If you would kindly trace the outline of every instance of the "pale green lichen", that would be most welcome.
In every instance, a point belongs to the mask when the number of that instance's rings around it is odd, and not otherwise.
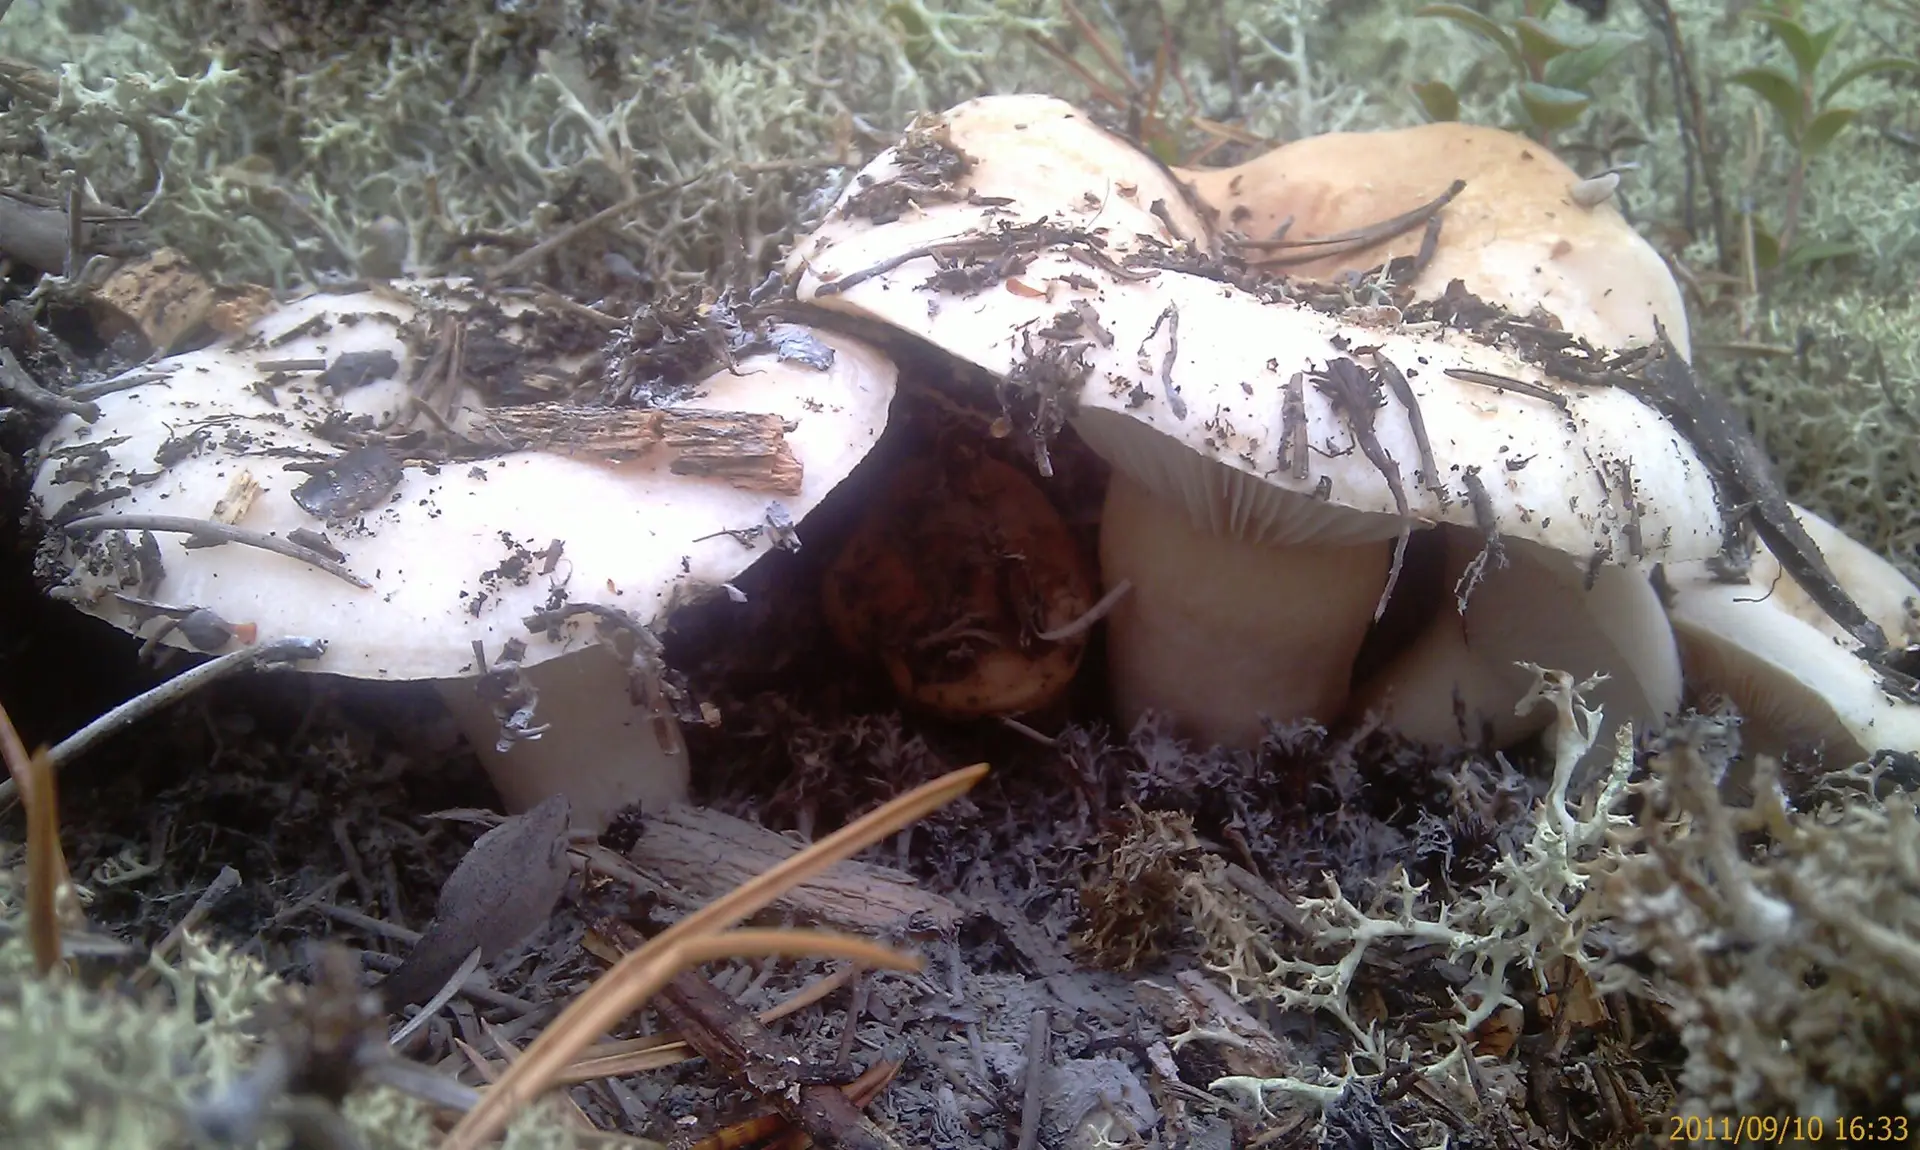
[[[105,1146],[140,1148],[179,1144],[183,1136],[177,1116],[196,1090],[234,1081],[258,1044],[248,1030],[279,985],[252,963],[229,951],[186,938],[178,965],[155,964],[167,989],[144,997],[83,987],[72,980],[36,978],[24,940],[15,937],[0,943],[0,1083],[0,1144],[77,1150]],[[12,928],[21,926],[20,918],[8,915]]]
[[[1331,1105],[1351,1085],[1376,1083],[1396,1065],[1410,1066],[1464,1107],[1492,1104],[1483,1087],[1507,1074],[1507,1056],[1471,1052],[1471,1044],[1500,1009],[1519,1006],[1528,983],[1539,995],[1567,992],[1573,972],[1583,972],[1597,991],[1639,997],[1667,1017],[1687,1049],[1673,1111],[1682,1114],[1795,1114],[1808,1119],[1894,1113],[1920,1119],[1920,1083],[1910,1053],[1920,1045],[1920,819],[1913,794],[1894,787],[1892,761],[1837,771],[1791,801],[1771,760],[1762,760],[1736,785],[1725,777],[1735,742],[1716,720],[1692,719],[1661,735],[1642,764],[1624,738],[1584,801],[1571,800],[1568,782],[1591,750],[1600,715],[1579,705],[1565,676],[1545,672],[1534,694],[1559,715],[1549,738],[1555,773],[1521,847],[1498,862],[1486,883],[1442,899],[1397,868],[1373,898],[1357,901],[1330,881],[1323,897],[1294,899],[1299,928],[1281,935],[1256,925],[1264,918],[1199,850],[1190,853],[1184,882],[1166,882],[1175,871],[1158,866],[1169,914],[1200,940],[1202,959],[1243,1001],[1330,1016],[1349,1032],[1339,1071],[1304,1060],[1275,1076],[1228,1075],[1211,1084],[1254,1108]],[[1412,1027],[1366,1014],[1368,965],[1383,959],[1407,981],[1424,961],[1444,961],[1463,974],[1448,1011]],[[1204,1027],[1177,1037],[1173,1045],[1238,1039]],[[1502,1087],[1510,1104],[1524,1091]]]
[[[1205,944],[1203,961],[1242,999],[1271,1002],[1283,1009],[1323,1012],[1339,1021],[1353,1038],[1349,1079],[1373,1079],[1404,1059],[1435,1083],[1471,1097],[1465,1040],[1502,1008],[1515,1004],[1514,979],[1529,979],[1544,993],[1550,970],[1565,959],[1584,971],[1599,960],[1590,932],[1601,916],[1591,889],[1607,868],[1603,847],[1633,822],[1621,809],[1635,760],[1624,733],[1598,786],[1581,802],[1568,794],[1575,773],[1593,747],[1602,716],[1578,703],[1575,684],[1564,673],[1536,670],[1536,685],[1522,705],[1553,708],[1554,778],[1535,810],[1527,842],[1497,863],[1485,885],[1441,900],[1398,868],[1365,906],[1355,902],[1328,876],[1328,895],[1295,900],[1304,928],[1304,942],[1250,928],[1251,916],[1224,884],[1196,882],[1184,904]],[[1354,983],[1370,957],[1424,950],[1464,969],[1468,977],[1453,994],[1453,1013],[1414,1031],[1362,1021]],[[1329,1085],[1323,1073],[1309,1080],[1292,1075],[1269,1080],[1221,1079],[1213,1088],[1260,1096],[1269,1091],[1324,1101]]]
[[[1920,1118],[1920,1081],[1911,1056],[1920,1045],[1920,822],[1912,793],[1888,788],[1887,767],[1860,766],[1831,776],[1823,793],[1796,804],[1786,798],[1770,760],[1758,763],[1748,805],[1724,805],[1719,790],[1722,765],[1705,749],[1716,740],[1703,719],[1654,754],[1648,778],[1633,787],[1642,805],[1639,828],[1615,849],[1603,904],[1620,952],[1644,965],[1612,964],[1600,972],[1599,985],[1657,1001],[1688,1048],[1675,1111],[1684,1114],[1792,1114],[1803,1120],[1895,1113]]]
[[[241,1080],[275,1036],[275,1006],[292,990],[239,951],[185,934],[175,961],[148,960],[156,988],[138,990],[127,976],[87,985],[67,973],[46,979],[35,974],[12,879],[0,869],[0,1085],[0,1147],[40,1150],[179,1150],[199,1144],[188,1117],[198,1103]],[[441,1140],[428,1106],[386,1088],[356,1090],[340,1110],[366,1150],[425,1150]],[[541,1105],[519,1115],[504,1144],[514,1150],[573,1150],[593,1144]],[[257,1137],[233,1144],[273,1149],[290,1144],[285,1128],[270,1119]]]
[[[747,276],[766,267],[798,222],[914,114],[989,89],[1025,86],[1041,76],[1021,33],[1046,25],[1014,4],[966,0],[931,13],[924,4],[830,0],[742,9],[618,4],[599,17],[563,4],[533,28],[495,4],[395,5],[416,14],[390,35],[344,35],[328,50],[277,49],[276,8],[298,13],[301,4],[230,5],[152,1],[127,6],[116,23],[75,33],[53,0],[20,0],[0,27],[0,51],[48,70],[59,95],[45,107],[16,97],[8,126],[33,141],[21,172],[0,172],[17,187],[49,189],[60,171],[79,169],[106,203],[142,213],[157,236],[223,277],[285,285],[356,272],[364,250],[397,220],[409,265],[435,271],[496,262],[625,199],[630,209],[541,269],[549,279],[590,291],[627,273],[601,263],[611,253],[663,288]]]

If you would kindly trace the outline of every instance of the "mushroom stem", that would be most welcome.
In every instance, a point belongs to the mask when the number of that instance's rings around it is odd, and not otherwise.
[[[1109,486],[1102,522],[1100,565],[1109,586],[1130,579],[1135,591],[1120,602],[1109,621],[1108,649],[1112,690],[1121,721],[1130,725],[1149,707],[1178,715],[1184,734],[1226,745],[1254,746],[1264,734],[1261,718],[1330,720],[1340,712],[1348,694],[1351,669],[1384,585],[1391,552],[1389,540],[1349,545],[1278,545],[1237,540],[1196,525],[1181,506],[1158,498],[1116,469]]]
[[[1678,654],[1661,602],[1644,573],[1609,564],[1587,576],[1575,561],[1520,538],[1505,541],[1509,562],[1490,571],[1472,593],[1463,616],[1451,600],[1396,659],[1357,690],[1352,710],[1375,714],[1403,736],[1434,743],[1478,742],[1484,734],[1495,748],[1508,746],[1546,727],[1552,714],[1538,707],[1517,715],[1514,708],[1538,680],[1527,664],[1547,666],[1580,680],[1599,673],[1608,678],[1585,696],[1604,712],[1609,731],[1624,721],[1642,727],[1662,721],[1678,709],[1681,687]],[[1447,527],[1447,582],[1454,588],[1484,542],[1465,530]]]
[[[534,665],[523,671],[539,694],[534,721],[548,728],[539,738],[514,742],[499,750],[501,722],[476,692],[474,680],[442,680],[437,683],[442,697],[475,751],[510,814],[526,810],[553,794],[565,794],[572,804],[574,826],[597,831],[604,828],[618,810],[635,802],[650,810],[687,799],[689,761],[676,719],[670,714],[658,717],[632,701],[627,670],[601,650],[590,648]]]

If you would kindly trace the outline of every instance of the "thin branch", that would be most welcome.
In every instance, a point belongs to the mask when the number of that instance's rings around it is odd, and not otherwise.
[[[582,235],[613,222],[643,205],[649,197],[649,193],[639,193],[623,199],[565,228],[488,271],[486,278],[491,282],[497,282],[520,274]]]
[[[62,525],[62,531],[70,536],[82,536],[102,531],[119,530],[139,530],[189,534],[188,546],[210,546],[222,543],[232,543],[255,547],[301,561],[362,589],[369,589],[371,585],[331,558],[282,538],[213,521],[180,516],[119,513],[83,517]]]
[[[205,887],[185,914],[150,951],[149,958],[166,961],[188,932],[197,929],[220,900],[241,886],[241,874],[232,867],[223,865],[212,881]],[[151,963],[133,976],[132,986],[138,989],[145,989],[157,984],[159,977],[159,965]]]
[[[1238,248],[1256,251],[1268,251],[1284,253],[1268,257],[1263,263],[1303,262],[1371,247],[1425,224],[1465,189],[1467,181],[1455,180],[1445,192],[1412,210],[1383,221],[1331,235],[1297,240],[1292,239],[1262,240],[1235,239],[1230,242]],[[1340,252],[1301,249],[1319,249],[1340,247]]]
[[[318,639],[289,637],[219,656],[117,706],[58,744],[48,754],[49,769],[56,771],[93,748],[97,743],[217,680],[262,664],[319,658],[325,651],[325,643]],[[0,783],[0,809],[9,805],[19,790],[12,779]]]
[[[34,380],[9,348],[0,347],[0,393],[11,395],[27,408],[44,412],[76,415],[89,424],[96,422],[102,414],[96,405],[46,390]]]
[[[1443,371],[1449,377],[1497,389],[1511,391],[1548,402],[1563,412],[1570,412],[1570,403],[1566,397],[1546,387],[1526,381],[1494,373],[1464,368],[1448,368]]]
[[[1037,1150],[1044,1098],[1042,1087],[1048,1062],[1051,1031],[1051,1011],[1043,1005],[1030,1016],[1027,1042],[1018,1150]]]
[[[1059,642],[1082,635],[1111,612],[1124,596],[1132,590],[1131,580],[1123,578],[1087,611],[1075,619],[1055,629],[1038,632],[1035,637],[1045,642]]]

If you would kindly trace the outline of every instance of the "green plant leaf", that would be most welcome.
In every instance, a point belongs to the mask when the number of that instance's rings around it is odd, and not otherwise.
[[[1771,270],[1780,262],[1780,250],[1777,238],[1758,220],[1749,216],[1750,232],[1754,266],[1761,270]]]
[[[1412,89],[1430,120],[1438,121],[1453,121],[1459,118],[1460,105],[1457,92],[1449,85],[1440,80],[1413,84]]]
[[[1801,82],[1809,81],[1817,71],[1824,46],[1816,44],[1816,37],[1796,20],[1780,11],[1761,9],[1748,13],[1751,18],[1766,24],[1786,48],[1793,61]]]
[[[1524,72],[1526,67],[1525,59],[1517,42],[1504,26],[1481,13],[1458,4],[1438,3],[1424,5],[1414,11],[1416,16],[1446,19],[1476,33],[1492,42],[1502,50],[1513,64]]]
[[[1820,93],[1819,101],[1823,105],[1843,89],[1860,79],[1876,73],[1897,71],[1920,74],[1920,59],[1908,57],[1884,56],[1860,62],[1845,69],[1831,80]]]
[[[1576,45],[1564,40],[1539,20],[1529,16],[1518,18],[1513,24],[1512,29],[1524,58],[1531,64],[1542,64],[1575,49]]]
[[[1556,87],[1583,91],[1625,51],[1639,42],[1639,37],[1623,33],[1608,33],[1596,38],[1593,42],[1554,59],[1545,68],[1543,78],[1546,83]]]
[[[1839,241],[1812,241],[1795,245],[1778,264],[1778,270],[1783,271],[1829,261],[1852,257],[1860,254],[1860,248],[1856,245]]]
[[[1818,58],[1823,61],[1833,42],[1845,27],[1843,23],[1836,23],[1817,33],[1813,34],[1811,38]]]
[[[1591,97],[1584,93],[1533,82],[1526,82],[1519,86],[1519,96],[1524,109],[1532,124],[1542,129],[1553,130],[1565,127],[1576,121],[1592,103]]]
[[[1843,107],[1825,109],[1808,122],[1801,144],[1802,152],[1810,156],[1824,149],[1858,115],[1858,109]]]
[[[1806,97],[1795,78],[1771,65],[1740,70],[1728,77],[1729,82],[1751,89],[1770,105],[1781,118],[1791,139],[1798,145],[1807,113]]]

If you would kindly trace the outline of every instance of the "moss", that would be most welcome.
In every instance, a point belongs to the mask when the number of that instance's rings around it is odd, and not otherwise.
[[[1920,451],[1914,446],[1920,369],[1920,317],[1911,294],[1920,283],[1920,151],[1878,128],[1920,125],[1920,82],[1873,78],[1847,90],[1841,102],[1865,109],[1857,125],[1810,164],[1799,230],[1803,239],[1848,245],[1856,255],[1771,277],[1758,299],[1741,287],[1707,287],[1694,298],[1697,356],[1706,377],[1741,405],[1792,496],[1897,562],[1911,578],[1920,576]],[[1678,6],[1699,59],[1695,67],[1714,84],[1706,96],[1731,204],[1750,203],[1762,225],[1777,228],[1786,211],[1794,152],[1751,95],[1722,85],[1732,70],[1781,55],[1753,21],[1731,20],[1717,4],[1691,0]],[[1807,23],[1849,22],[1836,47],[1836,68],[1920,43],[1920,20],[1885,6],[1809,2]],[[1653,218],[1679,219],[1676,174],[1670,166],[1655,181],[1661,196],[1650,206]],[[1682,254],[1696,272],[1706,272],[1703,244]],[[1647,151],[1672,155],[1663,137]]]
[[[1750,333],[1728,332],[1781,350],[1770,355],[1726,357],[1715,373],[1741,405],[1792,496],[1895,561],[1909,577],[1920,581],[1920,305],[1911,298],[1878,294],[1849,283],[1839,274],[1823,273],[1812,283],[1785,287]],[[1718,336],[1725,328],[1717,325],[1706,333]]]

